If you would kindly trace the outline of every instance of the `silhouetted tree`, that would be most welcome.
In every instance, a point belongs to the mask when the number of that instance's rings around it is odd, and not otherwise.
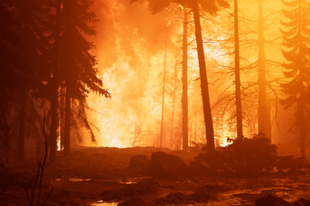
[[[21,113],[21,123],[24,123],[24,102],[23,95],[25,88],[27,88],[29,76],[31,72],[29,67],[25,64],[25,60],[22,54],[24,47],[24,45],[19,34],[14,28],[18,23],[13,13],[14,9],[13,5],[11,1],[2,1],[0,4],[0,50],[1,58],[0,62],[1,66],[0,73],[0,100],[1,104],[0,113],[1,138],[3,145],[1,145],[2,149],[8,150],[10,140],[9,133],[10,129],[9,129],[12,117],[15,113]],[[23,160],[23,147],[19,146],[19,159]],[[20,100],[20,108],[17,109],[13,106],[17,104]],[[23,124],[20,129],[24,130]],[[18,96],[22,96],[22,98],[17,98]],[[22,141],[20,145],[24,145]]]
[[[46,79],[47,69],[46,61],[44,61],[43,54],[46,56],[49,48],[49,35],[45,35],[49,29],[49,22],[47,17],[50,13],[50,10],[46,1],[31,0],[27,1],[11,1],[16,18],[19,20],[16,28],[19,32],[25,46],[24,53],[27,65],[31,68],[32,75],[29,78],[29,84],[23,86],[23,90],[19,92],[19,141],[18,160],[24,160],[24,142],[26,129],[34,131],[37,130],[33,126],[39,123],[34,121],[39,119],[39,115],[37,111],[34,107],[32,97],[33,97],[32,93],[35,92],[42,87],[42,79]],[[27,123],[31,123],[32,127],[24,128]],[[40,97],[46,97],[45,95]]]
[[[235,37],[234,42],[235,40],[235,84],[236,92],[235,90],[236,106],[237,126],[237,137],[238,139],[243,138],[243,134],[242,115],[241,97],[241,93],[240,89],[241,85],[240,76],[240,65],[239,46],[239,21],[238,14],[239,16],[238,7],[238,1],[236,0],[234,0],[234,29]]]
[[[264,133],[266,137],[271,139],[271,130],[270,109],[270,105],[267,100],[267,85],[266,70],[265,66],[266,62],[265,55],[265,49],[264,26],[264,1],[262,0],[263,1],[258,1],[258,84],[259,88],[258,101],[258,132],[260,133]]]
[[[162,108],[161,115],[161,119],[160,136],[159,147],[162,148],[163,137],[164,129],[164,120],[165,98],[165,93],[166,79],[166,75],[167,59],[167,35],[166,37],[165,44],[164,61],[163,79],[163,84],[162,101],[162,105],[161,110]]]
[[[96,60],[94,56],[89,53],[90,49],[94,48],[94,45],[86,40],[82,33],[89,35],[95,35],[96,31],[91,24],[96,23],[95,14],[96,13],[88,11],[93,1],[85,0],[68,0],[63,2],[63,7],[61,13],[61,24],[60,28],[61,32],[59,51],[59,74],[60,82],[63,82],[66,89],[65,112],[65,126],[64,149],[64,154],[66,155],[70,154],[70,137],[71,109],[73,100],[78,100],[80,107],[79,112],[74,110],[77,114],[84,111],[83,107],[86,106],[86,100],[87,94],[91,91],[107,97],[111,97],[107,90],[102,88],[103,85],[101,80],[97,77]]]
[[[199,67],[201,83],[202,98],[203,104],[203,108],[205,121],[207,137],[207,147],[209,151],[215,151],[214,139],[213,122],[211,112],[211,108],[209,94],[207,75],[205,63],[205,59],[203,47],[203,42],[201,32],[200,20],[199,5],[201,5],[203,10],[208,12],[212,14],[216,14],[220,7],[227,7],[230,5],[224,0],[211,1],[203,0],[148,0],[150,9],[153,14],[154,14],[168,7],[172,3],[176,3],[181,5],[185,7],[193,9],[194,16],[195,30],[199,63]],[[131,0],[132,3],[139,0]]]
[[[188,53],[188,49],[187,51],[188,45],[188,40],[187,42],[188,34],[188,12],[186,8],[184,6],[183,10],[184,14],[183,13],[184,18],[183,23],[183,42],[182,46],[183,51],[182,68],[182,119],[183,147],[183,151],[188,151]]]
[[[50,139],[50,161],[51,163],[55,163],[56,159],[56,149],[57,131],[58,123],[57,125],[58,120],[57,116],[58,100],[58,75],[59,65],[58,64],[59,48],[60,24],[60,16],[61,4],[61,0],[57,0],[56,3],[56,19],[54,31],[54,38],[55,40],[53,49],[54,53],[53,60],[52,59],[53,65],[51,72],[53,79],[50,81],[51,85],[51,100],[50,98],[51,106],[51,120]]]
[[[283,35],[283,44],[284,48],[282,52],[287,62],[283,64],[284,70],[284,75],[289,78],[289,82],[282,84],[282,91],[288,96],[281,101],[285,109],[292,107],[295,111],[295,122],[293,126],[298,130],[301,157],[305,157],[305,151],[308,127],[309,119],[309,101],[310,67],[310,52],[309,45],[310,41],[309,36],[310,32],[308,26],[310,24],[309,15],[309,3],[305,0],[296,0],[290,1],[282,0],[287,9],[283,10],[283,15],[286,17],[287,21],[281,21],[281,24],[285,27],[281,31]]]

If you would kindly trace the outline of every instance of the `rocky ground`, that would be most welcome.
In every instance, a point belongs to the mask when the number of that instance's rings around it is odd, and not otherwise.
[[[57,160],[55,164],[45,164],[40,204],[48,197],[45,205],[55,206],[72,205],[192,205],[253,205],[258,198],[271,194],[281,198],[291,204],[301,198],[310,196],[310,175],[308,171],[296,173],[276,173],[269,175],[249,178],[235,177],[226,177],[222,175],[215,175],[203,177],[192,176],[188,178],[171,180],[157,178],[129,168],[130,157],[140,154],[150,157],[153,152],[157,152],[158,148],[149,147],[143,148],[139,147],[129,148],[83,147],[79,146],[72,149],[71,155],[63,157],[62,152],[57,152]],[[26,193],[28,187],[28,198],[32,198],[30,179],[36,174],[38,166],[36,157],[29,151],[25,162],[10,162],[10,168],[1,168],[0,189],[0,205],[30,205]],[[174,151],[163,149],[165,153],[179,156],[188,166],[199,153],[191,152],[186,154],[181,151]],[[286,155],[298,155],[298,150],[290,145],[279,145],[279,153]],[[38,196],[39,192],[37,190],[34,197]]]

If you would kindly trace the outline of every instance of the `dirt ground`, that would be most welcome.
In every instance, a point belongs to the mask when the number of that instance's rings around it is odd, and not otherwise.
[[[75,146],[72,150],[71,155],[64,157],[61,151],[57,153],[57,159],[55,164],[47,163],[45,167],[42,187],[41,202],[42,204],[52,189],[51,193],[45,205],[55,206],[76,205],[96,206],[103,205],[205,205],[254,205],[255,200],[263,195],[274,194],[292,203],[301,197],[310,196],[310,176],[309,172],[290,174],[275,174],[253,178],[230,178],[221,176],[199,177],[178,181],[161,180],[140,174],[129,169],[130,157],[137,154],[144,154],[150,156],[152,152],[160,150],[154,147],[116,148]],[[2,174],[0,189],[0,205],[6,206],[21,205],[29,205],[25,190],[22,186],[31,177],[36,174],[38,164],[36,157],[32,156],[29,151],[28,157],[23,163],[14,162],[10,163],[12,174],[6,176]],[[174,151],[163,149],[165,153],[177,155],[188,165],[199,153],[191,152],[186,154],[181,151]],[[283,155],[299,155],[297,147],[290,145],[278,145],[278,154]]]

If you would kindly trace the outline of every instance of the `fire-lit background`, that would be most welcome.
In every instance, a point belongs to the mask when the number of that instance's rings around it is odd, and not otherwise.
[[[181,6],[172,4],[169,8],[154,15],[149,10],[146,2],[138,2],[132,3],[128,0],[103,0],[94,2],[93,9],[100,20],[96,26],[98,32],[96,36],[88,39],[96,44],[96,49],[91,52],[98,58],[98,76],[103,79],[104,88],[108,89],[112,96],[110,100],[91,93],[88,98],[88,105],[93,109],[88,111],[97,139],[97,146],[121,147],[142,146],[158,146],[158,140],[160,133],[163,87],[163,76],[165,67],[165,91],[163,129],[164,129],[163,146],[175,149],[181,149],[182,124],[181,105],[182,86],[181,81],[182,59],[182,38],[183,10]],[[234,94],[234,64],[233,5],[231,1],[231,7],[220,11],[215,17],[203,11],[201,19],[203,34],[213,119],[216,142],[218,146],[227,144],[227,138],[236,138],[236,124]],[[257,1],[239,1],[241,73],[244,136],[250,137],[258,133],[257,122],[258,88],[257,82],[258,76],[257,62],[258,54],[258,5]],[[283,77],[281,64],[283,60],[281,52],[281,35],[279,31],[282,5],[281,1],[271,1],[264,4],[265,30],[265,44],[267,79],[269,83],[267,91],[271,109],[272,131],[272,142],[276,143],[287,140],[285,134],[288,129],[288,118],[278,101],[281,96],[279,82]],[[205,133],[196,47],[192,12],[189,14],[188,61],[189,137],[189,142],[206,143]],[[89,141],[85,137],[85,145],[95,145]]]

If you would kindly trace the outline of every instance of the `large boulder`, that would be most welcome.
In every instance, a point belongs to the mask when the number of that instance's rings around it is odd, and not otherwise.
[[[130,158],[130,163],[129,168],[135,170],[139,170],[144,169],[149,163],[150,165],[150,160],[148,156],[146,155],[135,155]]]
[[[146,167],[145,171],[147,175],[151,175],[158,178],[162,179],[175,180],[180,180],[190,178],[190,173],[189,169],[180,157],[174,155],[170,155],[160,151],[161,152],[153,152],[151,156],[151,163],[150,165]]]
[[[210,174],[210,169],[206,166],[204,165],[200,162],[196,161],[192,161],[189,166],[189,168],[190,172],[194,175],[200,176],[204,176],[208,174],[209,172]]]
[[[309,206],[310,204],[310,199],[300,198],[300,199],[292,204],[294,206]]]
[[[271,194],[267,195],[269,196],[265,196],[258,198],[255,202],[255,206],[292,206],[289,203],[284,200],[283,199]]]

